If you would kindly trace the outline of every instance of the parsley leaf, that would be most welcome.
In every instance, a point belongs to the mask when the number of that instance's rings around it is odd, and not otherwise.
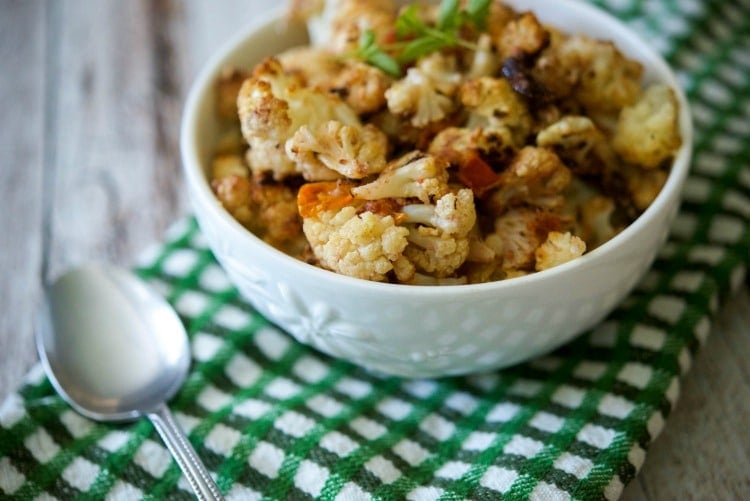
[[[490,9],[493,0],[469,0],[468,4],[466,8],[466,12],[471,21],[478,29],[483,30],[486,28],[487,18],[489,17]]]
[[[399,63],[390,55],[382,50],[375,42],[375,33],[371,30],[366,30],[360,35],[359,46],[357,54],[360,58],[390,75],[396,77],[401,76],[401,68]]]
[[[469,0],[464,10],[461,9],[460,0],[442,0],[438,10],[438,18],[434,26],[425,22],[420,16],[420,5],[412,4],[404,9],[395,21],[396,42],[380,47],[375,40],[375,34],[370,30],[365,30],[359,40],[359,46],[354,55],[392,76],[397,77],[402,75],[402,66],[411,63],[428,54],[447,48],[458,46],[476,50],[476,45],[461,38],[460,31],[463,26],[469,23],[481,30],[485,29],[490,7],[493,0]]]
[[[439,8],[437,27],[440,31],[454,30],[458,28],[460,23],[459,14],[459,0],[443,0]]]

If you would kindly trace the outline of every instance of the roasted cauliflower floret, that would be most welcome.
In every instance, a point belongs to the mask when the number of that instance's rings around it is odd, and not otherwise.
[[[486,27],[487,31],[494,43],[500,40],[507,25],[517,17],[518,13],[510,7],[504,4],[503,2],[493,1],[490,6]]]
[[[377,43],[382,44],[392,35],[396,12],[394,4],[391,0],[293,0],[291,7],[291,17],[306,22],[311,41],[311,45],[317,47],[324,47],[338,54],[344,54],[350,52],[356,48],[362,34],[367,30],[372,31],[375,35]]]
[[[346,63],[337,76],[331,80],[325,88],[331,92],[336,93],[360,115],[372,113],[385,107],[387,103],[385,93],[392,83],[391,78],[379,69],[367,64],[356,61]]]
[[[643,70],[641,64],[634,60],[627,59],[611,42],[595,41],[578,37],[571,37],[572,44],[579,42],[581,46],[577,50],[578,55],[583,58],[584,64],[586,69],[581,75],[578,87],[575,93],[577,98],[587,109],[607,111],[614,111],[635,101],[641,91],[641,78]]]
[[[380,156],[376,155],[377,148],[370,148],[367,143],[379,134],[362,126],[355,112],[338,97],[321,90],[304,87],[299,76],[286,74],[277,59],[269,58],[256,67],[252,76],[243,83],[238,98],[239,115],[243,134],[250,146],[248,160],[254,173],[270,172],[277,181],[300,173],[308,180],[334,179],[342,175],[341,171],[362,170],[365,163],[375,173],[385,165],[385,148],[379,151]],[[303,141],[295,141],[294,136],[303,127],[322,140],[314,144]],[[319,154],[328,154],[340,161],[335,165]],[[332,148],[336,151],[310,151],[306,147]],[[312,162],[309,158],[316,155],[319,162]],[[381,145],[384,137],[377,140]],[[347,155],[342,164],[342,155]],[[307,160],[298,164],[299,159]],[[332,121],[338,124],[332,127]]]
[[[404,223],[409,229],[409,245],[403,253],[418,269],[437,277],[446,277],[455,272],[465,261],[469,253],[469,234],[476,222],[476,215],[472,191],[468,189],[462,189],[455,193],[446,193],[433,204],[407,204],[401,210],[406,216]]]
[[[523,145],[531,129],[532,122],[530,114],[524,101],[512,88],[509,82],[505,78],[483,77],[467,81],[462,86],[460,92],[460,101],[470,112],[466,128],[482,127],[485,134],[505,135],[504,131],[509,131],[515,146]]]
[[[373,182],[351,189],[352,196],[361,200],[376,201],[393,199],[402,201],[400,211],[402,218],[401,224],[408,229],[408,245],[403,254],[420,271],[438,277],[445,277],[453,273],[465,260],[469,250],[468,235],[477,220],[472,191],[468,189],[461,189],[455,192],[450,190],[448,182],[447,164],[430,155],[414,152],[403,157],[388,167]],[[399,273],[399,281],[405,281],[406,273]]]
[[[563,117],[558,121],[546,127],[537,134],[536,140],[537,146],[552,148],[558,155],[576,174],[601,175],[616,168],[617,162],[611,147],[605,135],[590,118],[583,116],[571,116]]]
[[[643,169],[637,166],[631,165],[625,165],[622,170],[629,196],[636,210],[641,212],[648,208],[658,195],[666,182],[668,175],[667,171],[659,169]]]
[[[552,37],[553,42],[539,57],[532,72],[536,80],[540,82],[550,91],[558,97],[573,97],[589,111],[606,112],[614,112],[635,102],[641,91],[641,79],[643,68],[637,61],[626,58],[611,42],[592,39],[583,35],[575,35],[567,37]]]
[[[375,180],[366,184],[353,188],[352,192],[355,197],[366,200],[375,200],[389,198],[416,198],[424,203],[428,203],[434,198],[442,195],[448,191],[448,179],[447,164],[433,156],[415,151],[396,160],[388,165]]]
[[[303,222],[303,230],[320,264],[332,270],[349,276],[376,281],[385,281],[394,267],[394,262],[403,259],[402,254],[408,243],[407,239],[408,229],[397,226],[392,215],[380,215],[369,212],[358,213],[354,207],[347,206],[341,209],[323,212],[314,217],[305,218]]]
[[[547,238],[535,251],[535,270],[540,271],[554,267],[579,257],[586,251],[586,244],[582,239],[568,232],[551,231],[547,236]]]
[[[300,117],[295,125],[293,108],[289,101],[294,102],[292,96],[303,84],[299,77],[285,75],[281,66],[276,59],[268,59],[256,67],[252,77],[245,80],[240,89],[237,99],[238,111],[243,135],[250,146],[247,157],[254,173],[270,172],[278,180],[296,174],[295,162],[288,158],[284,149],[285,144],[299,126],[305,123],[304,117]]]
[[[230,174],[223,177],[217,178],[212,181],[211,186],[217,198],[223,207],[242,225],[249,228],[253,228],[254,216],[251,206],[252,198],[252,181],[247,177],[234,174]]]
[[[337,98],[321,91],[305,88],[300,77],[286,74],[276,58],[268,58],[255,68],[252,76],[243,83],[238,96],[238,106],[242,132],[250,147],[248,154],[250,166],[254,173],[271,172],[275,179],[279,180],[298,173],[295,162],[286,155],[285,144],[302,125],[317,129],[316,125],[332,119],[336,119],[348,125],[358,125],[359,121],[355,113]]]
[[[371,123],[364,126],[349,126],[333,120],[320,125],[315,131],[305,125],[301,126],[286,143],[286,152],[289,158],[295,161],[298,169],[306,179],[336,179],[337,175],[326,176],[327,171],[343,175],[352,179],[360,179],[380,171],[386,166],[385,159],[388,148],[387,137]]]
[[[495,250],[484,241],[484,236],[479,224],[476,224],[469,233],[469,253],[467,257],[467,262],[478,263],[493,263],[495,260]]]
[[[450,192],[440,197],[434,204],[406,204],[401,210],[406,216],[405,223],[418,224],[435,227],[445,234],[466,236],[474,226],[476,218],[473,195],[470,189],[462,189],[455,193]]]
[[[212,166],[211,186],[218,199],[229,213],[259,237],[275,247],[286,249],[291,245],[300,246],[298,241],[301,234],[301,221],[297,211],[296,194],[292,188],[284,184],[272,182],[265,182],[259,178],[250,178],[248,170],[241,157],[234,155],[225,155],[215,158]]]
[[[456,106],[453,97],[462,81],[462,77],[455,67],[455,58],[443,54],[438,51],[420,59],[416,65],[408,69],[405,77],[397,81],[385,92],[388,108],[394,114],[408,117],[412,125],[419,127],[423,127],[433,122],[437,122],[445,118],[455,110]]]
[[[409,230],[397,224],[402,217],[389,204],[369,205],[364,201],[355,199],[351,194],[352,183],[338,181],[310,183],[303,185],[297,193],[297,207],[303,219],[303,231],[320,265],[342,274],[374,281],[385,281],[392,271],[406,280],[413,278],[414,266],[402,256],[407,245]]]
[[[529,12],[525,12],[506,24],[504,28],[495,41],[497,46],[499,55],[501,60],[509,58],[521,59],[536,55],[548,45],[550,41],[550,34],[533,13]]]
[[[222,206],[242,225],[249,228],[255,219],[251,206],[252,200],[252,183],[249,178],[249,171],[240,155],[224,154],[214,157],[211,166],[211,187]]]
[[[430,154],[445,160],[452,165],[459,165],[468,161],[469,157],[477,153],[487,157],[497,157],[501,156],[507,159],[512,153],[512,145],[493,140],[498,136],[490,136],[483,134],[483,130],[479,128],[447,127],[437,134],[430,143],[428,150]]]
[[[499,176],[499,182],[497,188],[488,196],[486,207],[494,214],[500,214],[511,207],[521,205],[531,205],[553,209],[562,207],[564,203],[563,193],[571,181],[572,177],[570,170],[562,163],[557,155],[551,149],[528,146],[521,149],[513,159],[510,164]]]
[[[290,48],[274,56],[280,63],[285,73],[299,77],[303,86],[327,89],[331,79],[338,75],[345,63],[334,53],[324,48],[305,45]]]
[[[290,49],[276,56],[287,73],[298,75],[302,78],[306,86],[321,89],[338,96],[352,108],[359,115],[372,113],[384,108],[386,104],[385,93],[391,83],[391,78],[378,68],[353,59],[344,59],[328,50],[315,47],[303,46]]]
[[[615,203],[611,198],[601,195],[597,195],[582,203],[580,208],[579,221],[576,232],[586,243],[587,249],[591,249],[595,248],[609,240],[622,230],[622,227],[616,226],[613,222],[613,216],[615,209]]]
[[[635,104],[624,108],[620,114],[613,140],[613,146],[616,152],[626,161],[647,168],[655,168],[674,155],[675,151],[681,144],[678,126],[678,111],[679,105],[673,91],[665,85],[660,84],[649,87]]]
[[[511,210],[496,219],[494,225],[494,231],[485,238],[485,242],[493,249],[499,261],[500,268],[504,270],[533,270],[536,258],[535,253],[537,248],[544,242],[551,231],[566,231],[567,222],[565,218],[556,213],[524,207],[520,207]]]
[[[472,189],[476,198],[482,198],[502,181],[497,171],[504,169],[516,153],[510,133],[506,128],[487,135],[481,127],[471,129],[455,127],[448,127],[439,133],[431,142],[428,151],[432,154],[456,167],[455,178],[467,187]],[[504,132],[503,136],[497,132]]]
[[[294,190],[285,184],[272,182],[264,183],[253,178],[253,189],[251,193],[252,204],[257,215],[257,223],[261,227],[254,232],[263,240],[276,247],[287,251],[293,248],[304,248],[304,242],[300,241],[302,237],[302,221],[297,209],[296,194]]]
[[[408,239],[409,245],[404,252],[404,256],[419,269],[436,277],[445,277],[450,275],[464,263],[469,251],[468,239],[448,236],[442,233],[439,229],[425,226],[416,226],[409,229]]]

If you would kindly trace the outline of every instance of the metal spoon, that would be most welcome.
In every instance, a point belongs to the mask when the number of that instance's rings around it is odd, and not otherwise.
[[[48,287],[39,314],[36,332],[37,348],[44,368],[54,387],[67,402],[80,413],[95,420],[108,421],[128,421],[145,416],[149,418],[176,460],[199,499],[222,499],[219,490],[165,404],[178,390],[186,377],[190,363],[189,345],[185,329],[175,312],[162,297],[129,272],[105,266],[89,265],[66,273]]]

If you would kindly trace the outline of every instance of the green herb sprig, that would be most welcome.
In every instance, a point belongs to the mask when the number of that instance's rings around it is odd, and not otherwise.
[[[374,33],[370,30],[365,30],[360,37],[359,46],[354,55],[368,63],[395,77],[401,76],[403,66],[433,52],[452,47],[463,47],[476,51],[476,45],[461,38],[460,31],[465,25],[470,24],[480,30],[485,30],[490,7],[493,0],[469,0],[465,8],[460,8],[460,0],[442,0],[439,7],[437,23],[433,25],[424,22],[419,16],[419,5],[413,4],[403,10],[396,20],[395,25],[397,42],[381,46],[376,43]]]

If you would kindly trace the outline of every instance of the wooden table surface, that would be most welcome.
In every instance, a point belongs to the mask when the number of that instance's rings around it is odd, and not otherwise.
[[[178,134],[181,110],[188,87],[203,62],[217,46],[270,5],[259,0],[203,1],[35,0],[0,0],[0,62],[0,284],[0,400],[15,389],[36,359],[31,325],[43,282],[73,264],[95,259],[128,266],[146,246],[159,241],[166,227],[189,211],[178,155]],[[680,401],[649,453],[640,474],[625,490],[623,500],[738,499],[750,495],[750,335],[750,298],[746,286],[719,311],[712,334],[683,383]]]

